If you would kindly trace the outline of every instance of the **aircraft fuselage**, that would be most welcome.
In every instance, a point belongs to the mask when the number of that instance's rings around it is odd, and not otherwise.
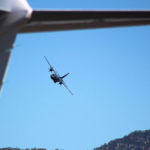
[[[59,82],[59,84],[62,84],[62,80],[60,76],[59,78],[56,74],[53,74],[49,77],[55,82],[53,83]]]

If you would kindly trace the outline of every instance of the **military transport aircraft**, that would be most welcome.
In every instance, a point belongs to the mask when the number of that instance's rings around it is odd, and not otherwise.
[[[66,89],[73,95],[73,94],[69,88],[68,88],[66,84],[63,80],[63,78],[64,78],[68,75],[70,74],[68,73],[61,77],[54,69],[51,65],[47,58],[44,56],[44,57],[49,65],[50,66],[49,71],[52,72],[51,77],[50,75],[51,79],[55,82],[53,83],[57,83],[58,82],[61,86],[63,84]]]
[[[89,10],[35,10],[31,8],[26,0],[0,0],[0,89],[2,87],[8,64],[14,43],[17,34],[26,33],[36,32],[49,31],[57,31],[64,30],[81,29],[96,28],[109,27],[129,26],[138,25],[150,25],[150,11],[115,11],[93,10],[95,11]]]

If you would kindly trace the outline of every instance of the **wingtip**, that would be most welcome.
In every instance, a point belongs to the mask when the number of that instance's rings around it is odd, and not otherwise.
[[[73,96],[74,95],[70,90],[71,95]]]

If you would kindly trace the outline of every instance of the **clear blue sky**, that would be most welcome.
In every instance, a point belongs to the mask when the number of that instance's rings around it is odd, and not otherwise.
[[[145,130],[150,128],[150,121],[149,117],[150,111],[150,44],[150,26],[144,26],[140,27],[120,28],[59,32],[18,35],[16,42],[16,46],[12,55],[6,79],[0,99],[0,147],[18,147],[23,148],[30,147],[43,147],[52,150],[56,148],[67,150],[91,150],[113,139],[121,137],[135,130]],[[134,1],[128,0],[124,1],[116,0],[57,0],[53,1],[49,0],[30,0],[29,2],[33,8],[50,9],[102,9],[106,10],[111,9],[150,9],[150,0],[138,0]],[[45,54],[60,75],[70,72],[69,76],[65,78],[65,81],[74,94],[74,96],[70,95],[65,88],[54,84],[49,78],[48,66],[43,57]]]

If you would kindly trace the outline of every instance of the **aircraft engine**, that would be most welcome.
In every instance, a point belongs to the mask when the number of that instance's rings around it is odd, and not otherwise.
[[[49,70],[50,72],[54,71],[53,68],[50,68]]]
[[[61,85],[64,83],[60,82],[58,83]]]

